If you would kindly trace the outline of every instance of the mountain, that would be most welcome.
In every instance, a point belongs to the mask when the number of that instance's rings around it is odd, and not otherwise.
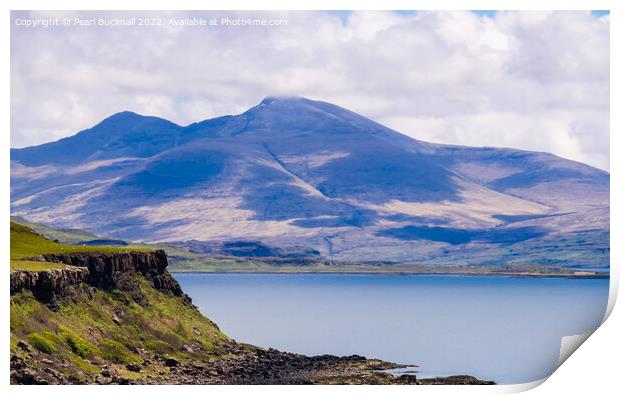
[[[480,148],[433,144],[413,139],[333,104],[296,97],[269,97],[242,114],[215,118],[183,127],[162,119],[125,112],[113,115],[92,128],[63,139],[38,146],[11,150],[11,214],[61,228],[81,228],[111,238],[151,242],[199,242],[253,241],[277,248],[296,246],[318,250],[323,256],[341,260],[385,260],[452,265],[488,263],[522,262],[586,266],[609,266],[609,173],[546,153],[487,147]]]

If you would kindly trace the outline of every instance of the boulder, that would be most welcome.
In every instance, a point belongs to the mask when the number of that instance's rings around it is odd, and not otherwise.
[[[179,365],[180,363],[179,361],[173,358],[166,358],[164,362],[165,366],[171,367],[175,367]]]

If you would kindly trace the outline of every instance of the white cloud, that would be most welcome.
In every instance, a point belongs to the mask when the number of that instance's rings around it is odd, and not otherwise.
[[[184,124],[216,116],[242,112],[267,95],[291,94],[329,101],[362,114],[416,138],[443,143],[479,146],[502,146],[547,151],[605,169],[609,168],[609,17],[596,17],[587,12],[499,12],[492,19],[467,12],[419,12],[411,15],[388,12],[353,12],[344,24],[337,15],[320,12],[251,12],[234,14],[214,11],[196,13],[170,12],[149,14],[167,21],[167,17],[201,16],[205,18],[235,15],[290,20],[286,27],[168,27],[87,27],[25,28],[12,25],[11,92],[12,146],[27,146],[53,140],[91,126],[110,114],[124,110],[156,115]],[[145,12],[81,12],[80,17],[145,16]],[[47,12],[25,13],[13,13],[13,18],[49,16]],[[53,14],[61,18],[69,13]]]

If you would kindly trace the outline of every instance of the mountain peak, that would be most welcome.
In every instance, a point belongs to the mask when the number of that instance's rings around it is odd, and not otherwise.
[[[361,133],[367,136],[371,136],[390,139],[394,144],[402,146],[417,143],[414,139],[398,133],[363,116],[347,109],[325,101],[311,99],[299,96],[267,96],[256,106],[241,114],[243,121],[239,123],[238,129],[226,130],[232,134],[265,133],[275,133],[281,136],[284,131],[288,136],[303,133],[318,133],[322,135],[349,135]]]
[[[116,123],[117,122],[133,122],[141,120],[147,117],[131,111],[121,111],[107,117],[101,121],[98,125],[100,125],[112,122]]]
[[[175,145],[176,137],[181,127],[169,121],[158,117],[141,115],[130,111],[122,111],[109,116],[91,128],[83,130],[72,136],[38,146],[11,150],[11,159],[20,161],[24,164],[35,166],[43,163],[74,164],[97,159],[109,159],[117,157],[146,157],[151,156]]]
[[[295,102],[310,101],[307,99],[302,97],[296,96],[267,96],[260,102],[259,106],[262,107],[278,102],[287,102],[291,103]]]
[[[116,113],[108,117],[109,118],[128,117],[144,117],[144,116],[129,110],[125,110]]]
[[[106,118],[92,128],[87,130],[89,132],[94,131],[117,134],[117,135],[130,133],[138,129],[155,130],[164,128],[167,129],[171,129],[178,128],[179,126],[169,121],[159,117],[142,115],[131,111],[121,111]]]

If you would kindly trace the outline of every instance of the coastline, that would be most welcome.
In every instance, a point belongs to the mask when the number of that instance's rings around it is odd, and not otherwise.
[[[300,384],[461,385],[494,385],[495,381],[481,380],[469,375],[459,375],[418,380],[415,374],[391,375],[387,370],[412,366],[356,355],[343,356],[325,355],[310,356],[240,343],[226,336],[215,323],[201,313],[166,269],[168,265],[165,251],[110,252],[104,253],[86,252],[61,255],[45,254],[41,256],[48,262],[63,262],[67,266],[43,271],[27,270],[11,270],[11,330],[10,379],[12,384],[220,384],[233,385],[264,384]]]
[[[289,275],[366,275],[389,276],[444,276],[467,277],[503,277],[526,278],[550,278],[573,279],[610,279],[610,274],[606,272],[549,273],[521,272],[504,272],[482,273],[461,272],[453,271],[439,272],[373,271],[326,271],[304,270],[242,270],[177,270],[173,269],[168,271],[173,275],[178,274],[250,274]]]

